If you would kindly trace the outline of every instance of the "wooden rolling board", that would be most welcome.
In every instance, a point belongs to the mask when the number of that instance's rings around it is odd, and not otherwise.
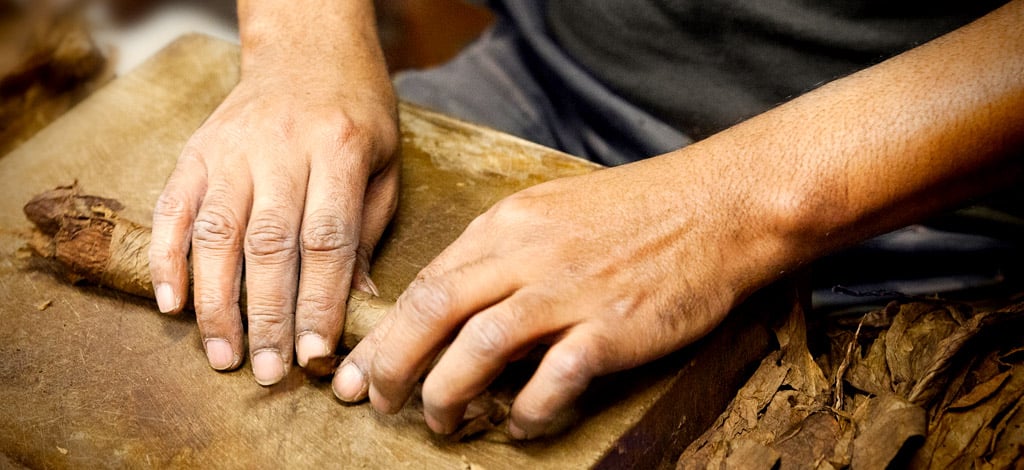
[[[516,468],[649,467],[670,458],[711,423],[745,377],[742,372],[766,350],[770,336],[761,319],[770,309],[787,308],[784,300],[762,300],[749,314],[740,313],[701,344],[648,366],[596,381],[580,404],[582,418],[572,430],[558,438],[528,443],[510,443],[496,432],[462,444],[430,435],[415,400],[396,416],[379,416],[366,405],[343,406],[332,395],[327,381],[311,379],[295,368],[281,384],[266,388],[254,384],[247,364],[235,372],[217,373],[206,365],[193,315],[163,316],[152,303],[102,289],[71,287],[38,263],[17,255],[29,226],[20,208],[34,194],[77,179],[84,191],[119,199],[127,205],[126,217],[145,222],[184,142],[237,82],[238,47],[200,35],[180,38],[140,68],[106,86],[0,162],[0,436],[0,465],[36,468],[153,467],[279,468],[320,466],[354,468]],[[393,300],[424,265],[457,236],[469,221],[503,196],[546,179],[590,172],[596,165],[496,132],[403,104],[401,111],[404,151],[402,199],[396,220],[381,246],[372,273],[384,296]]]

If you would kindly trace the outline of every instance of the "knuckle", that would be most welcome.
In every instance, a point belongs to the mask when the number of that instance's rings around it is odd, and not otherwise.
[[[292,327],[291,316],[282,314],[276,311],[259,309],[257,310],[250,309],[247,313],[249,326],[250,344],[250,350],[256,350],[267,346],[276,347],[283,339],[292,337],[290,333]]]
[[[224,249],[236,247],[240,225],[236,218],[232,216],[228,210],[222,206],[213,205],[199,212],[193,225],[192,239],[194,244],[199,248],[214,249]]]
[[[283,216],[272,214],[262,214],[252,219],[247,230],[245,240],[245,252],[247,256],[254,258],[292,257],[296,252],[296,237]]]
[[[589,382],[593,375],[590,365],[593,359],[590,354],[591,349],[579,346],[575,346],[561,349],[550,357],[549,368],[551,374],[554,380],[564,384],[579,387],[585,386]]]
[[[246,302],[248,314],[258,320],[271,316],[285,316],[290,317],[294,308],[294,290],[287,286],[282,290],[275,289],[265,290],[262,289],[258,291],[250,284],[249,288],[246,293],[247,297]]]
[[[247,314],[250,323],[254,328],[261,329],[267,329],[284,327],[290,325],[291,316],[283,313],[276,307],[282,306],[284,302],[278,301],[270,305],[262,306],[265,308],[249,308]]]
[[[518,228],[534,222],[537,217],[528,197],[524,197],[521,193],[516,193],[499,201],[487,211],[474,219],[467,227],[467,231],[502,231],[510,226]]]
[[[343,308],[342,299],[338,296],[325,292],[319,291],[312,293],[307,293],[301,296],[298,300],[298,304],[302,312],[317,315],[337,314],[342,312]]]
[[[526,423],[530,425],[535,425],[539,423],[543,423],[549,420],[549,414],[545,409],[543,404],[537,400],[529,400],[518,398],[514,401],[515,411],[515,420],[522,423]]]
[[[392,386],[401,384],[406,377],[407,372],[393,356],[385,354],[381,351],[374,357],[372,365],[371,377],[374,382],[387,386]]]
[[[455,394],[450,385],[434,379],[433,375],[428,375],[424,382],[422,390],[422,396],[425,407],[444,412],[452,410],[465,405],[467,398]]]
[[[524,192],[519,192],[511,195],[500,201],[494,207],[495,216],[499,216],[503,219],[518,220],[531,217],[532,208],[529,201],[529,198],[524,195]]]
[[[333,137],[333,139],[336,143],[344,145],[349,143],[364,142],[370,140],[366,138],[364,130],[359,126],[347,115],[343,113],[338,113],[321,128],[323,133]]]
[[[443,278],[431,281],[418,282],[411,286],[399,300],[414,313],[412,318],[428,328],[442,321],[450,310],[453,304],[451,289]]]
[[[531,316],[542,315],[550,315],[555,313],[556,306],[555,299],[551,296],[545,293],[534,290],[533,292],[526,292],[517,298],[515,302],[509,302],[506,308],[506,313],[511,324],[523,324],[527,323]]]
[[[147,254],[147,258],[151,269],[161,268],[173,262],[178,258],[185,255],[167,243],[153,241],[150,245]]]
[[[482,358],[500,355],[510,350],[512,341],[509,330],[506,326],[495,319],[479,315],[470,319],[465,325],[462,332],[468,341],[467,348],[469,353]]]
[[[355,241],[350,230],[340,217],[335,215],[322,214],[311,217],[304,225],[300,238],[302,249],[306,252],[337,252],[342,251],[354,253]]]
[[[470,234],[481,231],[492,223],[494,218],[494,209],[488,210],[472,219],[464,231],[465,233]]]
[[[286,113],[275,115],[268,123],[268,128],[272,134],[284,140],[289,140],[296,135],[297,121],[293,115]]]
[[[315,136],[322,145],[326,145],[329,152],[335,153],[353,146],[360,146],[368,144],[371,140],[365,137],[365,132],[345,113],[341,111],[335,111],[325,118],[314,123],[308,131],[310,136]]]
[[[201,149],[208,146],[210,142],[209,134],[200,129],[195,132],[190,138],[180,153],[178,160],[179,166],[184,163],[198,163],[204,160],[204,153]]]
[[[167,219],[177,219],[188,216],[193,209],[192,206],[185,197],[175,192],[165,191],[159,196],[154,207],[154,218],[158,219],[162,218]]]
[[[196,292],[194,305],[197,321],[204,331],[209,332],[218,332],[224,330],[236,317],[240,317],[240,313],[237,309],[236,305],[232,303],[231,299],[219,292]]]

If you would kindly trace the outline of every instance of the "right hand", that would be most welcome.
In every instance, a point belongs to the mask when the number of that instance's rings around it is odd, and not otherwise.
[[[245,67],[240,82],[185,146],[155,208],[150,264],[157,301],[161,312],[180,312],[188,295],[190,245],[194,279],[194,301],[197,320],[210,366],[220,371],[239,367],[244,353],[239,297],[243,260],[246,276],[249,347],[255,380],[264,385],[276,383],[288,372],[295,349],[300,367],[310,359],[332,354],[342,332],[349,287],[376,292],[368,276],[370,255],[396,208],[400,169],[396,100],[382,60],[367,72],[349,64],[315,64],[305,67]]]

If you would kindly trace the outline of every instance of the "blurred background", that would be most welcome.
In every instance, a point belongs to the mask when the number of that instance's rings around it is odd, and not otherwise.
[[[104,83],[131,70],[181,35],[197,32],[238,43],[238,32],[234,0],[118,0],[92,1],[56,0],[0,0],[0,156],[6,154]],[[410,68],[426,68],[446,61],[481,33],[492,22],[492,16],[485,8],[459,0],[375,0],[382,45],[392,72]]]

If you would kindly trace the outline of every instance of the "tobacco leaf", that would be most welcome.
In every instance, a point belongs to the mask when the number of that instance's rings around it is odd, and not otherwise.
[[[883,331],[869,347],[867,357],[855,357],[845,377],[847,383],[859,390],[874,395],[882,395],[893,392],[892,380],[888,368],[888,363],[886,357],[886,345],[887,333]]]
[[[475,399],[468,405],[459,428],[447,438],[453,441],[462,441],[472,438],[489,431],[505,432],[511,407],[511,398],[492,396],[489,392],[485,393]]]
[[[968,393],[962,395],[952,403],[948,405],[947,410],[957,410],[969,408],[974,406],[996,393],[1010,377],[1012,371],[1006,371],[975,387]]]
[[[796,426],[772,443],[772,448],[781,455],[780,464],[780,469],[797,468],[832,468],[842,465],[847,459],[848,451],[839,446],[840,440],[848,443],[848,439],[842,439],[847,432],[845,421],[830,410],[823,409],[808,415]]]
[[[841,436],[841,426],[824,404],[828,397],[829,384],[824,374],[811,355],[807,347],[806,328],[802,311],[798,308],[775,330],[781,349],[767,356],[712,428],[688,447],[678,461],[678,468],[771,468],[776,465],[786,469],[801,464],[814,453],[825,456],[817,459],[823,466],[817,468],[830,468],[828,462]]]
[[[926,435],[926,414],[925,410],[894,394],[887,394],[868,399],[867,405],[856,412],[853,419],[858,423],[858,431],[853,443],[853,451],[851,464],[853,468],[884,468],[889,465],[911,440]]]
[[[746,386],[739,392],[733,402],[735,406],[735,412],[728,415],[724,424],[726,429],[732,429],[738,432],[748,432],[756,427],[761,417],[768,405],[779,391],[792,367],[785,364],[778,364],[774,367],[760,367],[748,382]],[[776,362],[780,356],[776,353],[764,360],[767,362]]]
[[[995,427],[991,444],[985,459],[993,468],[1021,468],[1024,464],[1024,399],[1018,397],[1014,406]]]
[[[1009,463],[1013,462],[1024,448],[1024,419],[1021,408],[1024,397],[1024,366],[1015,366],[1005,377],[1001,375],[989,380],[999,382],[996,393],[979,394],[985,396],[969,407],[945,410],[943,417],[930,431],[922,447],[916,454],[912,463],[915,467],[930,468],[942,468],[963,463],[984,462],[994,463],[999,460]],[[975,387],[994,388],[987,382]]]
[[[745,385],[740,389],[728,408],[708,431],[690,445],[679,460],[679,468],[700,468],[713,467],[717,468],[727,465],[727,459],[733,465],[749,464],[753,468],[758,468],[763,456],[741,449],[741,453],[749,457],[732,456],[734,444],[740,441],[747,441],[763,445],[764,439],[755,439],[750,435],[760,422],[763,413],[783,385],[791,367],[781,363],[781,351],[776,351],[767,356]],[[744,457],[752,459],[748,462],[743,461]],[[775,439],[773,434],[770,439]]]
[[[997,310],[978,311],[952,302],[932,301],[891,304],[856,323],[847,318],[825,324],[824,331],[807,331],[801,312],[795,311],[776,332],[781,350],[767,357],[713,427],[683,451],[677,468],[880,468],[908,465],[913,468],[1020,468],[1024,460],[1024,303]],[[827,336],[831,343],[815,363],[807,350],[807,334]]]
[[[780,454],[776,451],[760,443],[753,440],[740,438],[730,442],[728,456],[722,464],[727,468],[748,468],[754,470],[762,469],[767,470],[775,468],[779,464]]]
[[[935,341],[950,337],[962,324],[963,315],[953,306],[941,306],[924,303],[907,304],[895,318],[886,335],[886,344],[885,357],[892,380],[893,391],[902,397],[908,397],[914,387],[940,357],[938,352],[942,346],[941,341]]]

